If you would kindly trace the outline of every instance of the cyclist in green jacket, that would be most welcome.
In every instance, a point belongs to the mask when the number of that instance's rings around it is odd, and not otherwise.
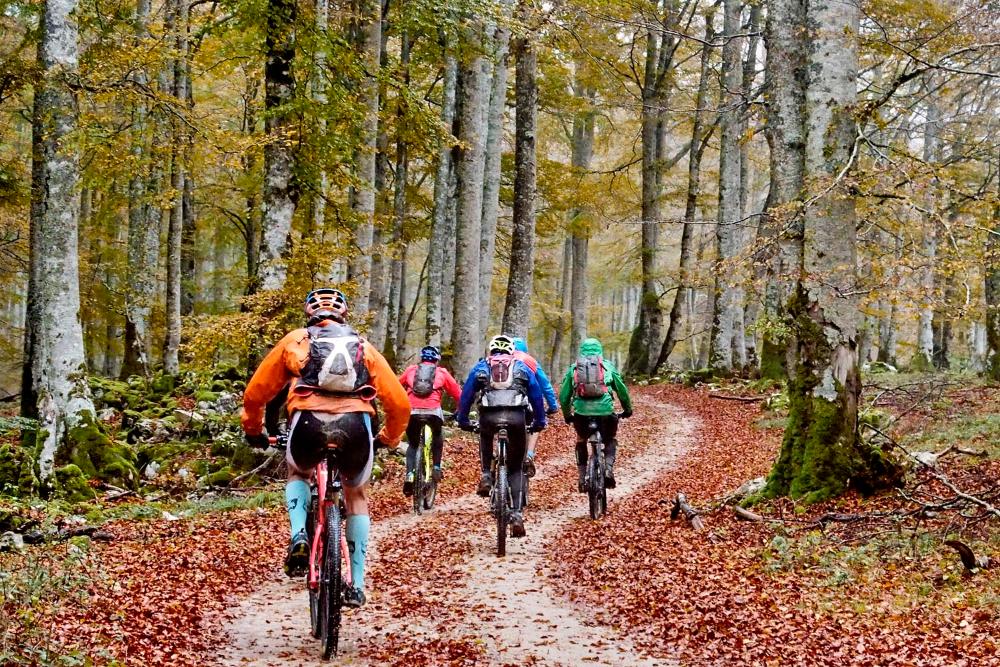
[[[613,470],[617,447],[616,437],[619,418],[629,418],[632,414],[632,402],[622,377],[614,365],[603,357],[603,346],[597,339],[587,338],[581,342],[578,359],[566,372],[561,385],[559,400],[566,423],[573,425],[577,433],[576,450],[578,469],[578,492],[586,492],[585,483],[587,456],[588,423],[593,419],[597,422],[602,441],[605,445],[605,486],[612,490],[616,485]],[[613,395],[617,395],[622,408],[620,415],[615,415]]]

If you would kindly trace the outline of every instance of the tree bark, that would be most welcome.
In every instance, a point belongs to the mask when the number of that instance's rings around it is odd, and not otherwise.
[[[135,127],[133,132],[131,153],[136,166],[129,184],[127,271],[127,282],[125,307],[124,356],[120,374],[124,377],[139,374],[148,376],[151,371],[153,350],[150,326],[150,315],[156,296],[156,279],[160,246],[160,209],[154,203],[161,187],[162,175],[161,156],[156,154],[148,156],[150,165],[147,172],[145,159],[148,114],[145,103],[136,102],[133,112]],[[150,10],[150,0],[138,0],[134,25],[136,42],[148,40],[148,25]],[[162,114],[158,113],[154,119],[154,134],[161,141],[165,136]],[[136,84],[143,87],[149,84],[145,69],[139,68],[134,75]]]
[[[38,52],[40,78],[35,89],[32,130],[32,184],[29,287],[25,335],[25,384],[22,388],[22,413],[38,419],[37,464],[41,480],[47,483],[52,479],[59,449],[72,440],[76,429],[95,420],[95,411],[85,376],[85,353],[80,314],[78,247],[79,165],[74,142],[69,139],[77,127],[76,102],[69,83],[76,80],[78,65],[78,29],[73,15],[77,7],[75,0],[47,0],[44,6]]]
[[[802,236],[801,213],[798,202],[804,186],[804,128],[806,69],[805,43],[796,32],[804,29],[805,0],[770,0],[765,25],[765,41],[767,52],[765,74],[767,94],[763,97],[767,116],[766,135],[770,150],[770,184],[765,219],[769,243],[775,243],[777,247],[768,265],[768,275],[764,303],[765,314],[775,324],[784,321],[801,250]],[[765,332],[761,352],[761,376],[775,379],[794,372],[796,362],[789,363],[788,354],[797,348],[794,342],[772,332]]]
[[[445,285],[445,246],[455,241],[449,231],[449,201],[451,197],[451,157],[453,137],[451,133],[455,109],[455,92],[457,72],[457,63],[453,55],[446,53],[445,57],[441,111],[441,123],[446,134],[438,148],[438,161],[435,172],[432,228],[428,252],[428,275],[426,291],[426,336],[429,344],[440,347],[442,343],[441,329],[442,295]]]
[[[536,169],[536,135],[538,92],[537,85],[537,55],[530,35],[518,39],[515,52],[516,62],[515,96],[516,100],[515,157],[515,173],[512,242],[509,276],[502,330],[513,335],[527,338],[531,322],[531,306],[534,276]]]
[[[181,122],[175,119],[173,133],[172,168],[172,187],[174,202],[170,214],[167,243],[166,331],[163,349],[163,368],[168,375],[179,374],[179,350],[181,333],[182,285],[182,247],[184,219],[184,197],[186,168],[183,157],[186,152],[187,138]],[[171,10],[175,44],[177,52],[173,70],[173,93],[178,109],[186,107],[188,97],[186,89],[187,28],[189,12],[188,0],[176,0]]]
[[[920,290],[921,302],[919,310],[917,350],[910,365],[914,370],[925,371],[935,368],[934,345],[934,315],[938,246],[938,223],[933,214],[924,214],[923,218],[922,265],[920,271]],[[926,119],[924,130],[923,160],[928,167],[938,161],[940,154],[940,133],[941,111],[934,92],[929,92],[927,99]],[[927,210],[934,211],[937,204],[932,197],[928,202]],[[933,90],[934,86],[933,81],[928,81],[927,88]]]
[[[488,93],[487,64],[484,56],[474,54],[465,56],[460,66],[461,92],[459,106],[460,143],[456,163],[457,171],[456,251],[454,304],[451,336],[454,370],[460,375],[467,373],[479,358],[482,344],[480,340],[480,293],[479,289],[482,203],[484,170],[485,110]]]
[[[390,249],[391,254],[389,295],[386,313],[387,320],[385,346],[386,356],[391,365],[395,365],[400,341],[402,309],[401,300],[404,289],[405,245],[403,240],[406,220],[406,189],[408,174],[408,155],[405,131],[406,108],[404,99],[400,97],[397,101],[397,130],[395,176],[395,185],[393,203],[393,228]],[[409,88],[410,43],[408,33],[404,30],[400,40],[400,64],[404,86]]]
[[[480,332],[489,331],[489,320],[491,312],[492,292],[501,172],[502,143],[507,93],[510,32],[502,23],[495,29],[493,39],[494,63],[487,123],[487,132],[485,148],[485,165],[481,242],[480,289]],[[504,18],[509,17],[510,0],[504,0]]]
[[[357,291],[353,298],[352,309],[357,315],[364,316],[369,312],[373,241],[374,236],[376,147],[378,136],[379,90],[378,75],[381,63],[382,41],[382,3],[377,0],[360,0],[361,13],[362,57],[365,74],[361,85],[360,98],[366,114],[361,129],[361,142],[356,155],[356,171],[358,184],[353,193],[352,207],[357,223],[356,240],[357,250],[349,263],[348,278],[357,284]],[[383,313],[375,313],[376,317],[381,317]]]
[[[993,209],[992,224],[986,239],[986,254],[984,272],[985,276],[984,285],[985,317],[984,325],[988,349],[987,354],[986,375],[993,380],[1000,380],[1000,329],[1000,151],[998,153],[994,172],[997,176],[996,190],[997,201]]]
[[[581,342],[588,335],[589,296],[588,261],[589,239],[592,232],[592,215],[588,207],[578,204],[571,212],[570,226],[572,247],[572,275],[570,279],[571,293],[569,308],[571,313],[570,356],[574,356]],[[571,156],[571,165],[581,183],[591,167],[595,136],[594,91],[583,82],[583,60],[577,60],[573,94],[582,107],[573,117]]]
[[[558,373],[563,366],[562,352],[564,347],[563,343],[567,326],[567,315],[570,308],[570,294],[573,278],[573,237],[568,235],[564,241],[563,245],[561,278],[558,292],[560,296],[560,310],[557,324],[555,328],[549,362],[549,368]],[[614,309],[612,309],[612,317],[614,317]],[[570,354],[572,357],[572,348]]]
[[[262,205],[261,240],[257,277],[263,290],[277,290],[284,286],[287,270],[286,261],[289,250],[291,226],[299,197],[299,189],[295,179],[296,117],[290,106],[293,100],[295,81],[292,67],[295,55],[295,43],[294,30],[297,17],[297,6],[295,0],[268,0],[267,19],[265,78],[265,133],[268,139],[264,149],[264,184]]]
[[[857,437],[857,408],[860,391],[858,359],[858,306],[856,266],[856,202],[844,178],[853,165],[855,129],[853,111],[857,96],[859,9],[855,3],[823,1],[808,4],[804,24],[790,26],[808,46],[805,129],[805,178],[816,190],[805,209],[798,281],[789,309],[795,334],[797,366],[789,387],[790,407],[787,427],[778,459],[768,479],[766,494],[802,497],[809,503],[841,493],[850,483],[863,489],[876,487],[893,466],[875,451],[866,449]]]
[[[724,43],[722,51],[720,131],[719,201],[716,234],[715,302],[711,339],[710,366],[713,371],[725,375],[746,366],[746,353],[743,324],[743,290],[736,275],[736,260],[740,252],[741,223],[740,178],[740,95],[741,77],[740,58],[743,40],[740,16],[742,4],[740,0],[724,0]]]

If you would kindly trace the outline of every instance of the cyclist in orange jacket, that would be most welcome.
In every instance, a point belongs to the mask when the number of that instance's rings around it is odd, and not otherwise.
[[[368,491],[375,446],[395,446],[407,426],[410,410],[406,393],[383,356],[346,323],[348,303],[341,291],[327,288],[311,291],[304,302],[308,326],[288,333],[264,358],[245,390],[241,422],[250,446],[266,447],[269,441],[264,431],[265,406],[290,383],[287,404],[290,423],[286,454],[288,477],[285,495],[292,533],[285,566],[288,576],[301,576],[308,566],[309,544],[305,530],[310,496],[309,481],[313,468],[325,458],[329,447],[337,449],[337,464],[343,483],[346,511],[346,537],[350,553],[352,585],[345,594],[345,605],[357,607],[364,604],[364,571],[370,525]],[[372,402],[377,397],[385,413],[385,424],[377,436],[372,435],[372,418],[376,415]]]

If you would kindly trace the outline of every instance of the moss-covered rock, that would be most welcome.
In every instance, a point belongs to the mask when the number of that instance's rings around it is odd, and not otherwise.
[[[150,384],[150,390],[156,395],[164,395],[172,393],[174,391],[176,384],[176,378],[172,375],[165,373],[158,373],[152,380]]]
[[[228,465],[220,469],[202,476],[198,481],[198,487],[228,486],[237,475]]]
[[[136,467],[137,460],[135,452],[126,445],[114,443],[103,431],[100,424],[89,416],[85,416],[68,432],[66,445],[59,453],[57,460],[77,466],[86,477],[100,479],[125,488],[138,488],[139,477]]]
[[[83,502],[95,499],[96,493],[88,482],[88,477],[77,465],[70,463],[55,470],[56,486],[56,492],[58,496],[70,502]]]
[[[197,402],[214,403],[218,400],[219,394],[213,391],[201,390],[194,393],[194,398]]]
[[[235,448],[231,459],[233,468],[237,470],[252,470],[262,463],[267,456],[263,451],[251,448],[243,442],[239,442]]]

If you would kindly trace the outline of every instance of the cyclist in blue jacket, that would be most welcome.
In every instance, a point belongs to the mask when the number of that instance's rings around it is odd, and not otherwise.
[[[542,393],[535,375],[525,363],[514,358],[514,345],[509,336],[496,336],[489,342],[486,358],[480,360],[471,370],[464,384],[455,418],[460,428],[472,430],[469,413],[475,400],[479,395],[480,452],[482,476],[476,493],[487,498],[493,485],[491,471],[494,438],[499,424],[506,425],[508,435],[507,454],[507,470],[512,499],[511,532],[512,537],[523,537],[525,533],[522,511],[523,467],[528,431],[537,432],[545,428],[546,422]],[[529,405],[533,418],[531,425],[527,424]]]
[[[515,348],[514,357],[523,362],[534,372],[544,397],[547,408],[546,414],[550,416],[556,413],[561,409],[554,390],[549,378],[537,360],[528,353],[526,340],[521,337],[512,338]],[[536,471],[534,457],[539,436],[537,432],[528,434],[526,456],[524,468],[525,475],[530,478],[535,476]]]

